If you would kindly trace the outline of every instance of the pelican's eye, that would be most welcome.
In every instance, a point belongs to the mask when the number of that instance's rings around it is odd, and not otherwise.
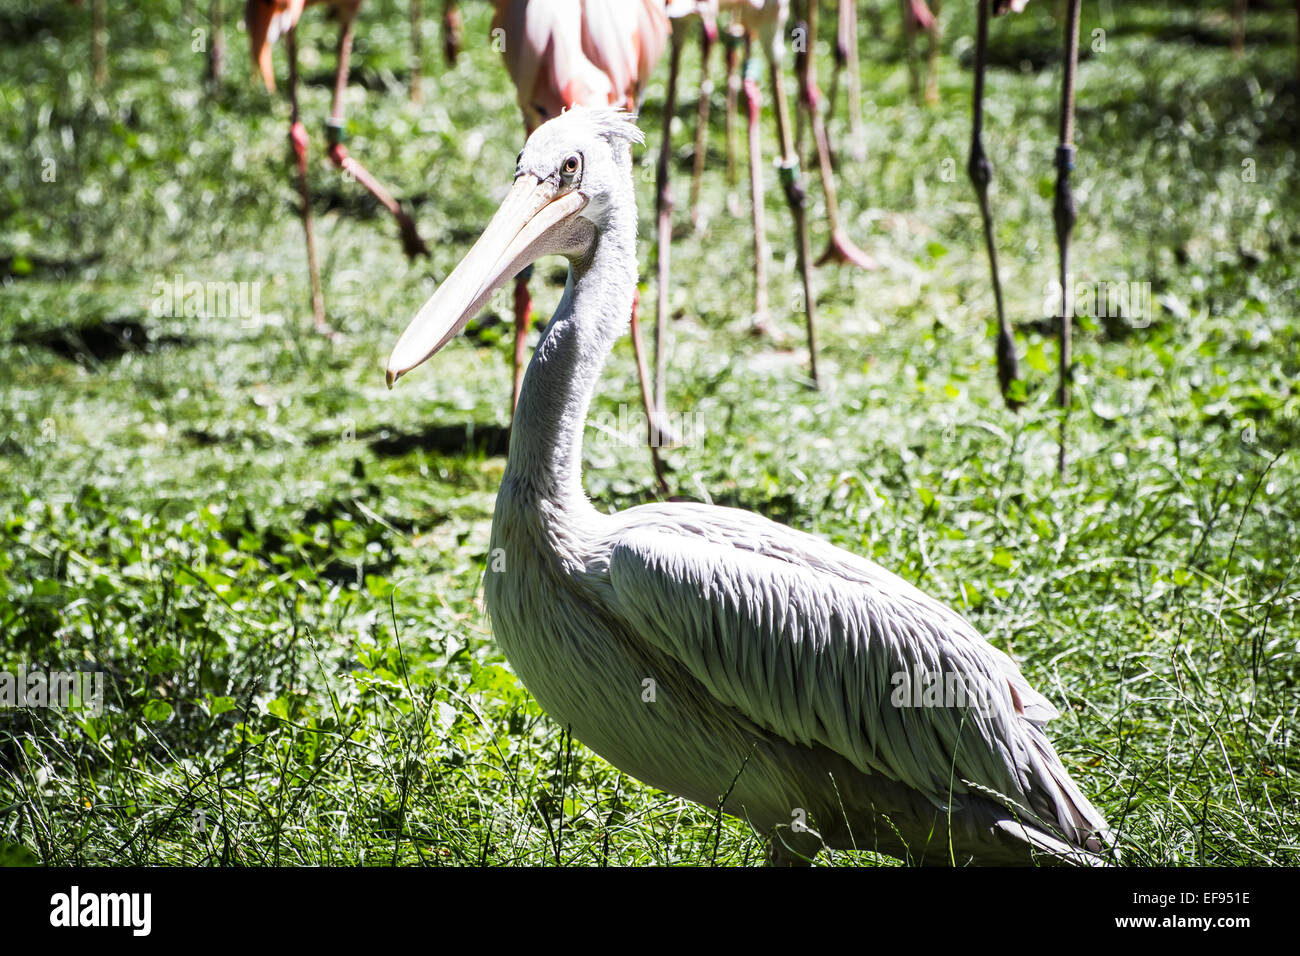
[[[582,167],[582,157],[578,154],[572,154],[565,159],[561,166],[561,179],[564,185],[569,186],[573,185],[579,179]]]

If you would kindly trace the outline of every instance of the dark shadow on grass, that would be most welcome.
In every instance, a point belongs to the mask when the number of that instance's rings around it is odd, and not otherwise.
[[[323,179],[320,184],[313,184],[312,191],[313,209],[334,212],[362,221],[382,221],[391,220],[388,211],[360,185],[343,181],[341,174]],[[426,206],[436,208],[437,204],[428,191],[415,193],[395,193],[397,200],[413,214]],[[383,170],[372,170],[378,176],[383,179]],[[357,156],[367,166],[365,157]],[[295,201],[292,205],[296,215],[297,205]]]
[[[1059,68],[1063,55],[1059,40],[1055,35],[1046,41],[1037,36],[1021,35],[990,40],[986,60],[986,70],[1004,70],[1019,73],[1036,73]],[[959,63],[966,70],[973,70],[974,60],[973,51],[966,51],[959,58]],[[1091,59],[1093,53],[1082,44],[1078,55],[1081,63]]]
[[[12,9],[0,10],[0,36],[5,37],[6,43],[14,46],[43,41],[43,35],[66,36],[77,28],[75,21],[83,18],[88,26],[91,19],[89,13],[79,14],[70,3],[47,3],[43,4],[15,4]]]
[[[43,348],[70,361],[85,366],[116,360],[128,352],[142,353],[166,346],[188,345],[190,340],[182,335],[155,335],[142,322],[127,318],[106,318],[86,323],[49,327],[23,326],[16,330],[12,338],[13,343]]]
[[[404,90],[409,87],[409,71],[390,72],[391,81],[379,70],[354,61],[350,66],[347,85],[363,89],[369,92],[384,93],[390,91],[395,85]],[[324,62],[323,68],[304,76],[302,81],[304,85],[332,90],[335,85],[337,73],[337,62],[332,43],[327,51],[323,47],[321,51]]]
[[[489,456],[505,456],[509,446],[509,428],[493,423],[464,422],[449,424],[432,424],[417,432],[399,432],[386,429],[376,429],[357,435],[358,439],[368,441],[373,452],[381,457],[396,457],[416,451],[430,452],[448,456],[463,456],[471,454],[481,454]],[[328,440],[337,440],[337,436],[331,435]]]
[[[1125,35],[1140,34],[1160,42],[1189,44],[1195,46],[1228,49],[1233,45],[1232,26],[1225,21],[1225,26],[1217,28],[1200,24],[1172,23],[1154,29],[1141,29],[1132,27],[1122,30],[1111,31],[1113,36],[1121,37]],[[1294,34],[1280,29],[1259,28],[1248,24],[1246,35],[1246,46],[1288,45],[1294,42]]]

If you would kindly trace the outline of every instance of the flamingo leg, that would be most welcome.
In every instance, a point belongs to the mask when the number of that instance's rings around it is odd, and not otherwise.
[[[308,136],[301,120],[297,93],[298,65],[295,27],[288,31],[285,38],[289,64],[289,87],[291,110],[290,142],[296,158],[297,181],[306,246],[312,294],[313,322],[315,331],[331,338],[336,334],[326,320],[324,307],[322,286],[315,243],[308,175]]]
[[[1011,383],[1020,378],[1013,332],[1005,314],[1001,289],[991,208],[987,193],[993,176],[993,168],[985,153],[982,142],[983,103],[990,0],[979,0],[974,68],[972,137],[968,165],[968,174],[976,192],[982,219],[985,243],[988,255],[998,324],[996,350],[999,384],[1004,401],[1011,410],[1017,410],[1023,402],[1011,395]]]
[[[527,286],[534,268],[530,265],[516,277],[514,295],[514,339],[512,357],[512,387],[510,413],[511,419],[518,404],[526,361],[526,339],[532,316],[532,299]]]
[[[411,37],[409,95],[411,102],[417,104],[422,102],[422,75],[423,63],[422,34],[421,30],[423,17],[422,0],[410,0],[410,25]]]
[[[789,104],[782,79],[782,71],[773,45],[764,44],[769,73],[769,82],[773,88],[782,153],[778,168],[782,189],[795,221],[796,233],[796,259],[801,281],[810,367],[811,384],[820,388],[817,365],[815,302],[810,273],[810,244],[807,225],[807,198],[792,135]]]
[[[800,58],[800,98],[811,118],[816,156],[825,198],[830,235],[827,249],[815,264],[819,266],[831,262],[854,265],[866,269],[877,268],[877,262],[854,244],[841,227],[830,145],[822,107],[823,100],[817,85],[815,59],[811,50]],[[805,0],[807,36],[815,38],[817,27],[817,5],[815,0]]]
[[[726,158],[727,181],[730,186],[736,185],[735,136],[735,120],[739,95],[742,86],[739,68],[741,37],[729,29],[724,39],[726,72],[726,96],[725,119]]]
[[[670,38],[670,69],[663,115],[663,130],[656,174],[657,266],[656,334],[655,347],[654,411],[662,415],[665,407],[665,394],[668,312],[669,307],[672,197],[670,186],[670,169],[672,149],[671,127],[676,105],[676,90],[682,46],[680,34],[675,31]]]
[[[331,116],[327,126],[329,141],[329,156],[337,167],[353,177],[383,205],[398,223],[404,252],[410,258],[430,253],[419,235],[413,220],[383,186],[354,158],[350,156],[343,142],[344,136],[343,100],[348,79],[353,36],[354,18],[346,15],[340,27],[338,46],[338,63]]]
[[[847,97],[853,158],[860,161],[865,159],[865,138],[862,121],[860,66],[859,60],[856,0],[839,0],[838,9],[839,14],[836,49],[836,87],[841,70],[847,69]],[[835,95],[831,95],[832,108],[835,101]]]
[[[701,76],[697,109],[697,122],[690,197],[690,213],[693,230],[698,231],[700,222],[699,205],[700,191],[707,150],[707,135],[713,86],[710,77],[710,54],[717,37],[717,26],[710,18],[701,18]]]
[[[1056,152],[1057,177],[1055,191],[1054,218],[1059,254],[1059,280],[1061,291],[1061,307],[1058,330],[1060,335],[1057,402],[1062,411],[1058,450],[1058,473],[1065,475],[1067,458],[1067,424],[1071,399],[1070,394],[1072,375],[1072,297],[1069,293],[1069,255],[1072,230],[1077,218],[1070,180],[1074,164],[1074,134],[1075,84],[1078,58],[1079,24],[1081,0],[1069,0],[1065,30],[1066,53],[1062,89],[1059,142]]]
[[[767,268],[769,253],[766,237],[764,193],[762,178],[761,119],[761,94],[757,74],[759,69],[757,60],[752,57],[749,40],[747,40],[743,87],[747,106],[750,185],[752,206],[754,249],[755,304],[753,328],[756,333],[765,334],[769,331],[769,314]]]
[[[838,102],[841,78],[847,67],[848,54],[847,45],[847,39],[843,34],[844,2],[840,0],[837,4],[837,24],[836,39],[833,51],[834,68],[832,73],[829,91],[827,95],[828,105],[828,110],[833,116]]]
[[[442,34],[444,58],[448,66],[454,66],[463,46],[463,19],[456,0],[444,0],[442,19]]]
[[[92,0],[92,66],[93,80],[96,87],[101,88],[107,85],[108,79],[107,47],[108,41],[108,24],[106,6],[107,0]]]
[[[906,54],[909,76],[909,91],[914,98],[919,97],[920,89],[920,84],[916,53],[916,38],[917,26],[914,19],[910,0],[899,0],[902,8],[903,31],[906,48]]]
[[[933,16],[931,22],[926,30],[928,37],[925,102],[930,105],[938,104],[939,99],[937,75],[941,36],[941,29],[939,19],[939,15],[941,8],[941,0],[932,0],[933,8]]]
[[[209,12],[210,20],[211,38],[208,55],[208,82],[214,88],[219,84],[223,74],[225,57],[225,48],[223,24],[223,12],[221,0],[210,0]]]
[[[650,376],[645,357],[645,350],[638,316],[639,308],[639,291],[634,297],[631,319],[631,333],[643,404],[646,410],[648,431],[647,442],[657,485],[662,496],[666,498],[670,492],[666,477],[666,469],[659,450],[663,445],[678,443],[679,438],[664,427],[664,422],[657,417],[657,409],[650,387]]]

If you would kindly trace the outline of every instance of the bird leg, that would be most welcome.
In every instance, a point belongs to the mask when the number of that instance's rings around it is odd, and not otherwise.
[[[645,350],[638,317],[639,307],[639,291],[634,294],[631,318],[631,334],[643,402],[647,416],[647,442],[657,485],[662,496],[668,498],[670,491],[666,478],[666,469],[659,451],[661,446],[679,444],[680,438],[670,430],[659,416],[655,401],[651,393],[649,372],[645,358]]]
[[[968,163],[968,174],[976,192],[982,219],[985,243],[988,255],[998,324],[996,351],[999,383],[1004,402],[1010,410],[1017,410],[1023,402],[1011,394],[1012,383],[1020,378],[1013,333],[1004,311],[991,209],[987,195],[994,171],[982,145],[983,100],[990,0],[978,0],[977,33],[974,66],[972,139]]]
[[[106,7],[107,0],[92,0],[92,69],[94,85],[99,89],[107,85],[108,79],[107,46],[108,42],[108,23]]]
[[[225,46],[223,24],[222,0],[210,0],[209,11],[211,34],[208,57],[208,83],[214,88],[218,86],[221,80],[224,68],[225,54]]]
[[[654,411],[664,418],[666,381],[666,340],[669,307],[672,197],[670,187],[670,167],[672,151],[672,120],[675,113],[676,91],[682,47],[681,33],[674,31],[670,38],[670,70],[663,112],[663,132],[656,174],[657,258],[657,286],[654,393]]]
[[[463,45],[463,19],[456,0],[444,0],[442,19],[442,35],[444,56],[448,66],[454,66]]]
[[[929,105],[937,102],[937,65],[939,30],[937,18],[924,0],[901,0],[904,36],[906,42],[910,91],[914,97],[920,99],[920,82],[916,43],[917,32],[927,32],[930,38],[927,57],[927,71],[925,101]],[[936,0],[936,12],[939,6]]]
[[[700,219],[699,208],[699,197],[707,150],[707,133],[713,87],[710,78],[710,54],[718,35],[717,27],[711,16],[701,16],[701,76],[697,109],[697,122],[690,197],[690,214],[693,229],[698,232]]]
[[[911,0],[900,0],[900,5],[902,9],[903,33],[905,41],[909,80],[909,91],[914,98],[919,96],[920,83],[916,55],[915,42],[918,25],[914,13],[914,5]]]
[[[422,102],[422,67],[423,63],[421,26],[423,17],[422,6],[422,0],[410,0],[410,23],[411,37],[409,92],[410,102],[418,104]]]
[[[758,78],[759,64],[750,51],[751,40],[747,39],[743,86],[747,106],[750,185],[754,238],[755,307],[752,328],[758,334],[767,334],[769,330],[769,311],[767,281],[767,263],[769,252],[766,238],[764,197],[761,150],[761,94]]]
[[[730,28],[724,38],[726,73],[726,97],[725,120],[726,157],[727,182],[733,187],[736,183],[735,140],[735,119],[741,84],[739,65],[741,44],[745,38]]]
[[[836,65],[835,82],[837,87],[841,70],[847,68],[847,96],[850,124],[850,132],[853,158],[860,161],[865,159],[865,139],[862,121],[860,67],[859,61],[857,13],[855,0],[839,0],[838,9],[839,14],[836,49]],[[832,108],[836,97],[832,92],[831,100]]]
[[[807,225],[807,197],[792,136],[789,105],[782,79],[782,71],[773,45],[764,44],[768,63],[770,84],[773,88],[782,153],[778,168],[782,188],[795,221],[796,233],[796,259],[802,285],[803,304],[809,352],[811,384],[815,387],[820,388],[817,366],[815,309],[816,304],[811,284],[810,265],[811,254]]]
[[[928,38],[925,102],[930,105],[938,104],[939,98],[937,76],[941,37],[941,29],[938,17],[941,9],[941,0],[932,0],[933,4],[932,16],[926,30]]]
[[[308,137],[300,116],[297,92],[298,68],[295,27],[288,31],[285,38],[289,62],[289,85],[291,112],[290,142],[296,158],[297,181],[307,253],[312,294],[313,322],[315,331],[332,339],[337,335],[328,323],[325,316],[322,286],[316,251],[308,176]]]
[[[877,268],[876,261],[852,242],[841,228],[829,139],[822,110],[822,98],[817,85],[814,52],[810,48],[800,61],[800,98],[810,115],[814,136],[815,151],[824,192],[830,233],[827,249],[815,263],[820,266],[830,262],[853,265],[866,269]],[[816,35],[817,23],[817,5],[815,0],[806,0],[806,27],[810,45]]]
[[[1055,190],[1054,217],[1059,253],[1059,282],[1061,290],[1059,365],[1057,401],[1062,411],[1058,451],[1058,471],[1063,477],[1066,469],[1067,447],[1067,425],[1070,403],[1070,387],[1072,375],[1072,322],[1071,309],[1073,297],[1068,293],[1070,239],[1077,215],[1071,188],[1070,175],[1074,167],[1074,132],[1075,82],[1078,57],[1078,37],[1081,0],[1069,0],[1065,31],[1066,54],[1062,89],[1059,143],[1056,152],[1057,177]]]
[[[355,158],[351,157],[343,143],[344,135],[343,100],[348,80],[354,21],[351,16],[346,16],[340,27],[338,46],[338,64],[331,116],[327,124],[330,157],[336,166],[359,182],[385,207],[398,223],[404,252],[410,259],[420,255],[429,256],[429,251],[419,235],[413,220],[390,194]]]
[[[512,355],[512,388],[510,414],[511,419],[518,405],[525,365],[526,341],[532,314],[532,301],[527,284],[533,273],[533,266],[529,265],[516,277],[514,296],[514,345]]]
[[[841,0],[837,6],[837,26],[836,39],[833,51],[833,57],[834,67],[827,97],[828,103],[828,112],[833,116],[838,100],[841,77],[847,66],[848,54],[848,41],[843,32],[844,4]]]

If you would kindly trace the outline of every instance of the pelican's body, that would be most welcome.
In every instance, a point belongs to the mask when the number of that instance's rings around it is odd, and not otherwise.
[[[581,488],[581,444],[586,412],[606,355],[626,326],[636,282],[635,215],[628,145],[636,129],[613,111],[573,110],[539,128],[520,157],[514,188],[483,237],[402,335],[389,362],[389,383],[441,348],[520,265],[552,252],[570,257],[570,282],[526,373],[494,519],[486,601],[496,636],[521,679],[553,718],[614,765],[651,785],[711,807],[742,817],[772,841],[774,859],[810,858],[821,845],[877,850],[907,859],[937,863],[1091,862],[1105,824],[1070,779],[1040,727],[1056,711],[1026,683],[1015,664],[956,614],[872,562],[746,511],[691,504],[655,504],[607,516],[594,509]],[[918,688],[927,673],[961,685],[964,701],[950,707],[898,693]]]
[[[730,790],[724,809],[765,835],[806,822],[829,846],[875,850],[919,862],[949,863],[947,795],[952,770],[954,862],[1024,863],[1062,841],[1043,833],[1036,848],[999,804],[974,794],[962,780],[974,780],[1057,820],[1058,802],[1089,833],[1100,820],[1068,778],[1040,727],[1056,711],[1027,685],[1012,661],[981,638],[958,616],[874,564],[749,512],[698,505],[652,505],[604,516],[578,497],[564,504],[530,494],[516,476],[503,484],[494,519],[492,547],[501,549],[503,570],[487,575],[486,598],[495,636],[524,683],[553,718],[606,760],[638,779],[711,808]],[[961,674],[973,698],[986,691],[998,698],[991,718],[961,727],[961,709],[894,708],[892,672]],[[781,842],[806,856],[816,853],[818,838],[790,829]],[[989,743],[1006,740],[1014,762]],[[1028,713],[1015,713],[1012,687]]]

